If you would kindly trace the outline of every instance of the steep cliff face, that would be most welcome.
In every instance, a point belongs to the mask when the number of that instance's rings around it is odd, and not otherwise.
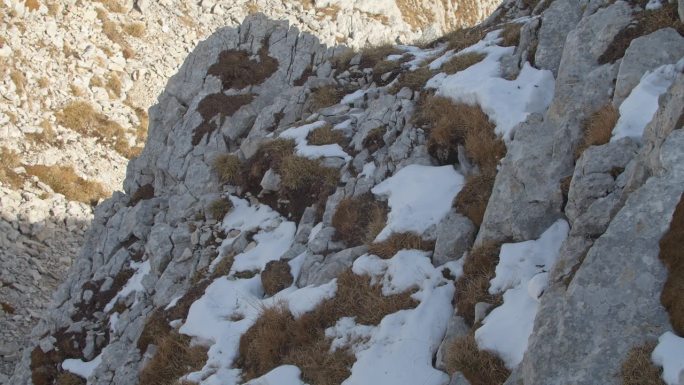
[[[206,384],[268,383],[289,384],[625,384],[659,380],[661,374],[668,385],[680,383],[681,303],[669,291],[680,273],[677,235],[684,181],[684,39],[676,4],[664,2],[550,1],[507,1],[481,26],[451,33],[424,47],[402,46],[356,53],[324,46],[314,37],[260,15],[249,16],[239,28],[221,28],[192,52],[150,111],[150,133],[142,154],[129,163],[124,190],[99,206],[81,254],[54,298],[54,307],[36,329],[10,384],[144,384],[197,383]]]

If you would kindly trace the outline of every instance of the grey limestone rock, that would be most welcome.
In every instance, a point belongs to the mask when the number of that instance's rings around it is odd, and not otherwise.
[[[437,228],[437,232],[435,248],[433,255],[433,264],[438,266],[452,260],[456,260],[462,257],[464,252],[469,249],[474,240],[476,229],[473,223],[469,219],[452,209],[447,216],[443,218]]]

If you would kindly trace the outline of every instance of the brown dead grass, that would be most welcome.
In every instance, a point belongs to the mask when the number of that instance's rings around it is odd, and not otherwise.
[[[157,351],[153,358],[147,364],[140,374],[139,385],[167,385],[176,383],[179,377],[185,374],[201,369],[207,360],[207,348],[202,346],[191,346],[190,341],[190,337],[180,334],[174,330],[162,337],[156,340]]]
[[[103,33],[113,43],[117,44],[121,48],[124,58],[128,59],[135,56],[135,52],[131,46],[129,45],[116,22],[109,19],[107,12],[101,8],[96,8],[97,17],[101,21]],[[109,7],[110,5],[115,8],[118,2],[111,0],[106,0],[105,6]],[[116,10],[111,12],[117,12]]]
[[[233,207],[233,205],[231,201],[227,199],[220,198],[211,202],[207,208],[208,212],[213,219],[220,221],[224,218],[226,214],[228,214]]]
[[[435,12],[431,7],[422,2],[414,0],[397,0],[396,3],[401,13],[403,20],[415,30],[423,28],[435,22]]]
[[[123,86],[120,77],[116,73],[112,73],[108,78],[105,87],[110,93],[110,97],[114,97],[119,98],[121,97],[122,93]]]
[[[503,361],[490,352],[479,350],[472,332],[465,336],[458,338],[449,346],[446,353],[445,362],[449,373],[453,373],[457,371],[462,372],[471,385],[502,385],[510,375],[510,371],[506,369]]]
[[[48,120],[44,120],[39,124],[42,129],[42,131],[38,133],[29,133],[25,134],[27,139],[33,143],[37,145],[52,145],[56,143],[56,139],[57,135],[55,132],[53,127]]]
[[[445,63],[444,63],[440,69],[443,72],[447,74],[454,74],[464,70],[475,64],[479,63],[481,61],[485,58],[484,54],[477,52],[469,52],[464,54],[455,56]]]
[[[499,260],[500,244],[489,242],[473,248],[466,258],[463,268],[463,274],[455,283],[456,288],[454,301],[459,315],[463,317],[469,325],[473,325],[475,317],[475,305],[479,302],[484,302],[492,304],[496,306],[501,304],[502,299],[500,294],[495,295],[489,294],[489,281],[494,277],[496,266]]]
[[[141,38],[145,36],[146,32],[146,28],[145,23],[141,22],[134,22],[128,23],[123,25],[123,31],[130,36],[137,38]]]
[[[220,53],[218,61],[209,68],[207,74],[215,76],[221,79],[224,90],[229,88],[241,89],[250,85],[257,85],[262,83],[272,75],[278,68],[278,60],[270,56],[268,52],[268,40],[262,41],[262,46],[258,52],[259,60],[251,59],[249,53],[244,51],[232,50],[227,50]]]
[[[307,136],[307,140],[308,144],[313,145],[319,145],[338,144],[343,147],[348,143],[348,140],[344,134],[341,130],[334,130],[330,124],[328,124],[310,132]]]
[[[293,140],[279,138],[262,144],[257,152],[244,166],[243,174],[246,180],[246,185],[247,189],[256,193],[260,187],[260,183],[265,173],[271,168],[278,172],[285,158],[292,155],[295,148],[295,144]]]
[[[387,213],[387,205],[383,202],[377,201],[372,193],[367,193],[355,198],[344,198],[338,205],[332,219],[332,224],[336,231],[334,237],[335,240],[343,240],[348,247],[359,245],[372,242],[385,225]]]
[[[35,11],[39,9],[40,8],[40,4],[39,0],[24,0],[25,7],[30,11]]]
[[[57,377],[55,385],[86,385],[86,380],[76,375],[66,372],[61,374]]]
[[[96,111],[90,103],[83,101],[75,101],[70,103],[56,113],[57,123],[65,127],[73,130],[84,136],[96,138],[100,142],[113,148],[122,155],[129,158],[134,155],[137,150],[130,148],[124,128],[116,122],[111,120],[105,115]]]
[[[660,240],[660,251],[659,258],[667,268],[668,272],[668,276],[660,296],[661,302],[668,312],[674,331],[680,336],[684,335],[684,296],[681,295],[684,293],[684,194],[683,194],[674,212],[669,230]]]
[[[22,187],[24,179],[21,175],[15,172],[14,169],[21,166],[21,162],[19,154],[12,150],[4,146],[0,146],[0,182],[14,189],[18,189]]]
[[[330,85],[317,88],[311,92],[309,99],[310,100],[309,109],[312,113],[320,109],[334,105],[340,102],[340,101],[344,95],[343,91],[338,88],[334,85]]]
[[[267,263],[261,275],[261,280],[264,291],[269,297],[292,285],[294,279],[291,273],[290,266],[287,261],[279,260],[271,261]]]
[[[459,212],[466,216],[478,227],[482,224],[488,201],[494,185],[495,177],[494,173],[489,171],[478,174],[471,175],[466,178],[466,182],[461,190],[455,198],[453,202],[453,207]]]
[[[484,38],[486,31],[483,27],[473,27],[469,28],[459,29],[451,32],[431,44],[446,42],[448,45],[448,49],[459,51],[470,46],[475,44]]]
[[[399,91],[404,87],[407,87],[414,91],[419,91],[423,89],[428,80],[434,76],[438,72],[425,67],[421,67],[413,71],[409,71],[402,73],[398,81],[392,88],[391,93],[395,93]]]
[[[385,60],[388,56],[396,54],[400,54],[403,52],[394,46],[389,44],[385,44],[378,46],[364,48],[361,52],[361,60],[359,66],[361,68],[373,68],[380,62]]]
[[[116,0],[95,0],[98,2],[104,5],[110,12],[119,13],[123,13],[127,10],[126,9],[120,1]]]
[[[216,157],[213,163],[214,169],[218,175],[220,183],[227,183],[236,186],[242,184],[242,164],[238,156],[230,154],[223,154]]]
[[[371,129],[362,142],[364,148],[368,149],[369,153],[372,154],[380,148],[384,146],[385,144],[383,137],[387,130],[387,126],[381,126]]]
[[[584,127],[584,136],[581,143],[575,152],[575,158],[578,159],[585,150],[591,146],[603,145],[609,142],[612,135],[612,132],[619,118],[619,111],[611,103],[607,103],[592,114],[586,121]]]
[[[226,118],[231,116],[235,113],[242,107],[252,102],[254,96],[251,94],[226,95],[221,92],[208,95],[198,104],[197,110],[205,120],[194,129],[191,142],[193,146],[197,146],[205,136],[209,141],[209,135],[221,126]]]
[[[240,341],[238,364],[243,370],[243,380],[248,380],[259,376],[280,365],[291,364],[298,366],[302,371],[303,380],[314,385],[338,385],[348,376],[355,357],[347,348],[330,353],[330,342],[325,336],[325,329],[334,325],[337,320],[343,317],[355,317],[357,323],[365,325],[377,325],[385,316],[417,305],[408,292],[390,296],[384,296],[380,285],[371,285],[370,277],[355,275],[349,269],[338,276],[336,297],[323,302],[315,309],[295,319],[283,305],[263,309],[260,317],[256,322],[242,337]]]
[[[57,193],[64,195],[69,200],[96,205],[98,201],[106,197],[108,193],[100,183],[86,180],[77,175],[72,166],[57,166],[34,165],[32,166],[26,166],[27,173],[35,176],[48,185]]]
[[[674,28],[682,35],[684,35],[684,26],[679,19],[677,11],[677,3],[667,3],[665,2],[660,9],[652,10],[644,10],[634,16],[634,21],[620,31],[603,53],[598,59],[599,64],[613,63],[624,56],[626,50],[634,39],[651,33],[662,28],[670,27]]]
[[[501,33],[501,41],[499,45],[503,47],[511,47],[509,46],[517,47],[520,41],[520,36],[522,24],[514,23],[507,23],[504,27]]]
[[[621,367],[620,374],[622,385],[666,385],[661,377],[662,373],[662,369],[655,366],[651,360],[651,354],[656,346],[656,342],[648,342],[640,346],[636,346],[631,349]]]
[[[391,259],[399,250],[416,250],[433,251],[436,242],[422,239],[418,234],[406,232],[408,233],[393,233],[385,240],[380,242],[369,244],[369,253],[376,255],[384,259]]]
[[[488,168],[492,165],[496,165],[505,152],[505,145],[494,133],[494,125],[479,106],[472,106],[461,103],[455,103],[448,98],[428,95],[421,100],[416,118],[418,124],[426,124],[430,126],[430,133],[428,141],[428,152],[442,164],[452,164],[458,161],[458,145],[464,145],[468,157],[481,167]]]
[[[129,206],[135,206],[139,202],[144,200],[148,200],[153,198],[155,193],[154,186],[149,183],[139,187],[132,195],[129,202]]]
[[[27,79],[23,73],[17,69],[12,69],[10,72],[10,78],[15,85],[17,94],[20,96],[24,95],[26,92]]]

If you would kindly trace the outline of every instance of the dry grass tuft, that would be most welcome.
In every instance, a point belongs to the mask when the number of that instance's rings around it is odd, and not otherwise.
[[[157,351],[155,355],[144,368],[140,374],[139,385],[167,385],[176,383],[179,377],[185,374],[201,369],[207,360],[207,348],[200,346],[191,346],[190,341],[190,337],[182,335],[175,331],[171,332],[156,340]]]
[[[619,111],[611,103],[607,103],[591,115],[585,123],[584,130],[584,137],[581,143],[575,152],[575,158],[578,159],[585,150],[591,146],[603,145],[609,142],[612,135],[612,132],[619,118]]]
[[[374,196],[370,192],[355,198],[344,198],[338,205],[332,219],[332,224],[336,231],[334,237],[335,240],[342,240],[350,247],[372,242],[385,225],[387,214],[387,205],[383,202],[375,200]]]
[[[503,47],[508,47],[512,46],[517,47],[520,41],[520,36],[522,24],[514,23],[507,23],[504,27],[501,33],[501,42],[499,45]]]
[[[137,150],[130,147],[124,128],[116,122],[109,119],[103,114],[96,111],[90,103],[83,101],[75,101],[67,105],[61,110],[56,113],[57,123],[65,127],[73,130],[86,137],[92,137],[105,144],[111,146],[122,155],[129,158],[135,154]]]
[[[213,94],[207,95],[198,105],[197,111],[200,113],[204,120],[201,124],[194,129],[191,143],[194,146],[199,144],[202,139],[206,136],[209,141],[209,134],[213,132],[221,126],[225,118],[231,116],[235,113],[242,107],[252,102],[254,96],[251,94],[227,95],[220,92]]]
[[[363,140],[362,144],[364,148],[368,149],[369,153],[372,154],[380,148],[384,146],[385,144],[383,137],[387,130],[387,126],[379,126],[369,131],[369,132]]]
[[[635,38],[649,34],[657,30],[668,27],[674,27],[680,34],[684,35],[684,26],[679,19],[677,9],[677,2],[671,3],[663,2],[661,9],[649,10],[645,10],[634,16],[634,22],[625,27],[615,36],[613,40],[603,53],[598,59],[599,64],[613,63],[624,56],[626,50]]]
[[[670,317],[670,321],[675,332],[680,336],[684,335],[684,298],[682,294],[684,291],[684,195],[683,193],[676,208],[668,232],[660,239],[660,253],[659,257],[668,270],[668,276],[660,296],[661,302],[668,312]]]
[[[122,50],[122,53],[125,58],[131,58],[135,56],[135,52],[125,39],[118,26],[117,23],[109,19],[107,12],[101,8],[96,8],[97,16],[101,22],[103,32],[108,39],[113,43],[119,45]],[[117,6],[118,2],[111,0],[106,0],[104,5],[113,12],[118,12],[108,7],[112,7],[118,10]]]
[[[26,166],[27,173],[35,176],[48,185],[57,193],[64,195],[68,200],[77,201],[94,205],[100,200],[106,197],[108,194],[104,187],[99,183],[86,180],[77,175],[72,166],[55,166],[35,165],[33,166]]]
[[[220,198],[210,203],[207,209],[210,216],[214,219],[221,221],[230,211],[234,207],[231,201],[227,199],[222,199]]]
[[[294,279],[291,273],[290,266],[287,261],[279,260],[271,261],[267,263],[261,275],[261,281],[265,292],[269,297],[292,285]]]
[[[76,375],[66,372],[64,372],[57,377],[55,385],[86,385],[86,380]]]
[[[40,8],[40,4],[39,0],[24,0],[24,4],[26,8],[30,11],[35,11],[39,9]]]
[[[148,200],[153,198],[155,193],[154,186],[149,183],[139,187],[132,195],[129,202],[129,206],[135,206],[139,202],[143,200]]]
[[[4,146],[0,146],[0,182],[9,186],[14,189],[18,189],[22,187],[24,179],[23,177],[14,171],[14,169],[21,166],[21,161],[18,153]]]
[[[238,156],[230,154],[221,154],[213,162],[214,169],[217,173],[221,183],[226,183],[237,186],[241,184],[242,180],[242,164]]]
[[[361,50],[361,59],[359,67],[362,68],[373,68],[380,62],[385,60],[388,56],[402,53],[402,51],[398,49],[394,46],[389,44],[382,45],[373,47],[368,47]]]
[[[349,270],[339,275],[337,283],[338,287],[336,297],[325,301],[312,311],[304,314],[295,319],[283,305],[263,309],[260,317],[256,322],[240,339],[238,366],[243,369],[243,380],[248,380],[259,376],[278,366],[285,364],[297,365],[302,371],[303,380],[314,385],[337,385],[349,376],[354,357],[348,348],[330,352],[330,342],[325,336],[325,329],[332,326],[342,317],[355,317],[357,323],[365,325],[377,325],[385,316],[417,305],[408,292],[390,296],[384,296],[380,285],[371,285],[370,277],[355,275]]]
[[[459,371],[464,374],[471,385],[499,385],[504,383],[510,374],[510,372],[505,366],[503,361],[490,352],[479,350],[473,332],[463,337],[456,339],[448,348],[445,361],[448,371],[452,373]]]
[[[448,49],[459,51],[477,43],[478,42],[483,39],[486,34],[486,29],[479,27],[473,27],[453,31],[447,34],[432,44],[446,42],[448,45]]]
[[[421,67],[413,71],[409,71],[402,73],[398,81],[392,88],[389,92],[395,93],[399,91],[404,87],[407,87],[414,91],[419,91],[423,89],[428,80],[434,76],[438,72],[425,67]]]
[[[496,266],[499,260],[500,244],[496,243],[485,243],[472,249],[466,259],[463,268],[463,274],[455,283],[456,288],[455,295],[455,302],[458,313],[465,319],[468,324],[473,325],[475,317],[475,305],[479,302],[484,302],[492,304],[496,306],[501,304],[502,299],[500,294],[493,295],[488,292],[490,280],[494,278]]]
[[[435,22],[435,11],[424,3],[413,0],[397,0],[396,3],[402,15],[402,19],[414,29],[421,29]]]
[[[27,80],[24,74],[20,71],[16,69],[12,69],[10,72],[10,78],[15,85],[17,94],[20,96],[25,94],[26,90]]]
[[[227,50],[220,53],[218,61],[209,68],[207,74],[216,76],[221,79],[224,90],[229,88],[241,89],[250,85],[257,85],[262,83],[274,73],[278,69],[279,61],[268,54],[268,40],[262,42],[262,46],[258,52],[259,60],[251,59],[248,52],[235,50]]]
[[[334,169],[328,168],[321,165],[320,161],[298,156],[291,156],[284,159],[281,168],[282,184],[284,188],[293,191],[311,191],[312,185],[319,185],[329,187],[334,187],[337,183],[338,171]]]
[[[146,28],[145,23],[141,22],[131,22],[133,23],[128,23],[124,25],[123,26],[123,31],[127,34],[133,37],[140,38],[144,37],[146,33]]]
[[[278,172],[284,159],[292,155],[295,148],[295,144],[293,140],[279,138],[274,140],[264,143],[253,157],[246,163],[244,173],[246,180],[248,190],[255,192],[260,188],[260,183],[266,171],[272,168]]]
[[[369,244],[369,253],[376,255],[384,259],[390,259],[399,251],[412,249],[417,250],[432,251],[435,245],[434,241],[428,241],[423,239],[418,235],[414,233],[392,233],[385,241]]]
[[[320,109],[334,105],[340,102],[343,96],[344,92],[333,85],[329,85],[327,86],[319,87],[312,91],[310,95],[310,99],[309,111],[314,112]]]
[[[310,132],[307,137],[308,144],[313,145],[319,145],[338,144],[343,147],[347,144],[348,140],[342,131],[338,130],[334,130],[331,125],[327,124]]]
[[[620,375],[622,381],[622,385],[666,385],[662,378],[662,369],[655,366],[651,360],[651,354],[656,346],[656,342],[648,342],[643,345],[633,347],[628,354],[626,359],[621,366]]]
[[[122,92],[123,86],[120,78],[116,73],[112,73],[108,78],[105,87],[109,92],[110,96],[111,97],[121,98]]]
[[[466,145],[466,155],[482,167],[487,167],[491,164],[496,164],[505,152],[505,145],[494,133],[495,126],[479,106],[472,106],[462,103],[455,103],[448,98],[429,95],[421,100],[416,120],[420,124],[427,124],[431,126],[428,142],[428,152],[442,164],[452,164],[458,161],[458,145]]]
[[[470,219],[478,228],[482,223],[488,202],[490,196],[494,185],[495,175],[496,174],[488,171],[477,174],[468,176],[463,187],[453,201],[453,206],[458,211]]]
[[[447,74],[454,74],[461,71],[465,70],[473,65],[478,63],[484,59],[486,55],[478,52],[469,52],[464,54],[453,56],[450,60],[443,64],[440,70]]]

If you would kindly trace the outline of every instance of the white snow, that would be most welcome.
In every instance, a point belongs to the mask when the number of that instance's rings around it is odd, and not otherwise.
[[[559,250],[569,231],[569,225],[563,220],[558,220],[543,233],[539,239],[502,245],[495,277],[490,283],[490,294],[504,292],[502,305],[494,309],[483,321],[481,327],[476,330],[475,337],[479,348],[496,352],[501,358],[509,369],[513,369],[520,363],[527,348],[528,339],[533,329],[534,320],[539,306],[538,299],[547,284],[547,273],[558,258]]]
[[[262,270],[268,262],[279,259],[290,247],[294,241],[296,230],[295,222],[285,221],[273,230],[263,230],[254,235],[253,239],[256,244],[256,246],[235,256],[233,264],[231,268],[231,272]]]
[[[260,377],[245,383],[245,385],[306,385],[300,378],[301,372],[298,367],[291,365],[283,365],[275,368],[266,374]]]
[[[355,262],[352,270],[366,273],[371,272],[383,286],[383,293],[393,293],[413,288],[417,290],[413,297],[421,302],[415,309],[402,310],[384,317],[378,326],[356,325],[352,319],[342,319],[332,328],[326,329],[326,335],[333,338],[333,347],[339,347],[351,343],[357,359],[352,368],[352,374],[342,385],[413,385],[417,384],[430,385],[445,385],[449,379],[448,375],[432,367],[432,358],[442,339],[453,311],[451,300],[453,296],[454,286],[444,279],[441,272],[445,267],[433,268],[427,253],[415,250],[398,252],[392,259],[382,260],[375,256],[367,255],[361,256]],[[451,269],[458,270],[457,264],[452,264]]]
[[[646,10],[654,10],[662,8],[662,4],[661,0],[649,0],[645,7]]]
[[[459,54],[467,52],[480,52],[487,55],[482,61],[464,70],[452,75],[438,74],[427,82],[426,88],[436,88],[436,95],[449,97],[455,101],[473,105],[479,105],[483,110],[496,125],[496,133],[503,136],[506,140],[510,139],[513,128],[519,123],[524,121],[530,113],[544,113],[553,99],[555,83],[552,72],[545,70],[538,70],[525,63],[518,77],[514,80],[507,80],[501,77],[500,58],[513,52],[514,47],[500,47],[496,45],[500,31],[495,31],[489,33],[480,43],[459,52]],[[435,67],[441,66],[443,60],[439,59]]]
[[[298,155],[312,159],[317,159],[323,157],[338,157],[348,161],[352,159],[350,155],[345,152],[339,144],[320,145],[320,146],[309,145],[306,138],[309,133],[314,130],[323,127],[327,124],[325,121],[319,121],[297,127],[290,128],[282,132],[279,136],[280,138],[293,139],[296,144],[296,150]]]
[[[383,181],[371,190],[374,194],[388,197],[388,204],[391,210],[388,216],[387,225],[375,239],[379,241],[386,239],[392,232],[415,232],[420,235],[431,226],[438,224],[445,215],[449,212],[453,198],[457,195],[463,186],[464,180],[463,176],[450,165],[438,167],[418,165],[409,165],[396,172],[393,176]]]
[[[678,380],[684,376],[684,338],[679,337],[671,332],[667,332],[659,337],[659,342],[652,354],[652,361],[656,364],[663,367],[663,372],[662,377],[667,385],[678,385],[682,383]]]
[[[652,119],[658,109],[658,99],[671,85],[677,73],[674,64],[659,67],[652,71],[646,72],[641,79],[639,84],[632,90],[630,94],[622,103],[619,108],[620,116],[613,131],[611,142],[626,137],[630,137],[640,141],[643,135],[644,129]]]
[[[143,291],[144,289],[142,282],[143,278],[149,273],[151,268],[149,260],[142,262],[131,262],[131,268],[135,269],[135,272],[120,291],[116,294],[104,308],[104,312],[109,312],[120,298],[124,298],[134,292]],[[133,305],[134,307],[137,302],[137,298]]]
[[[203,296],[191,305],[186,322],[178,329],[181,333],[195,337],[210,344],[207,363],[201,371],[188,374],[187,379],[205,385],[234,385],[240,383],[240,369],[233,368],[232,362],[237,358],[240,337],[256,322],[262,309],[282,305],[287,306],[292,313],[298,315],[315,308],[320,302],[333,296],[336,290],[336,281],[317,287],[311,286],[299,289],[293,286],[280,292],[273,297],[265,299],[260,275],[247,279],[233,279],[226,277],[219,278],[208,286]],[[294,265],[300,264],[303,260],[299,259]]]
[[[62,362],[62,368],[67,371],[86,379],[91,376],[94,371],[100,364],[102,360],[102,353],[89,362],[85,362],[79,359],[67,359]]]

